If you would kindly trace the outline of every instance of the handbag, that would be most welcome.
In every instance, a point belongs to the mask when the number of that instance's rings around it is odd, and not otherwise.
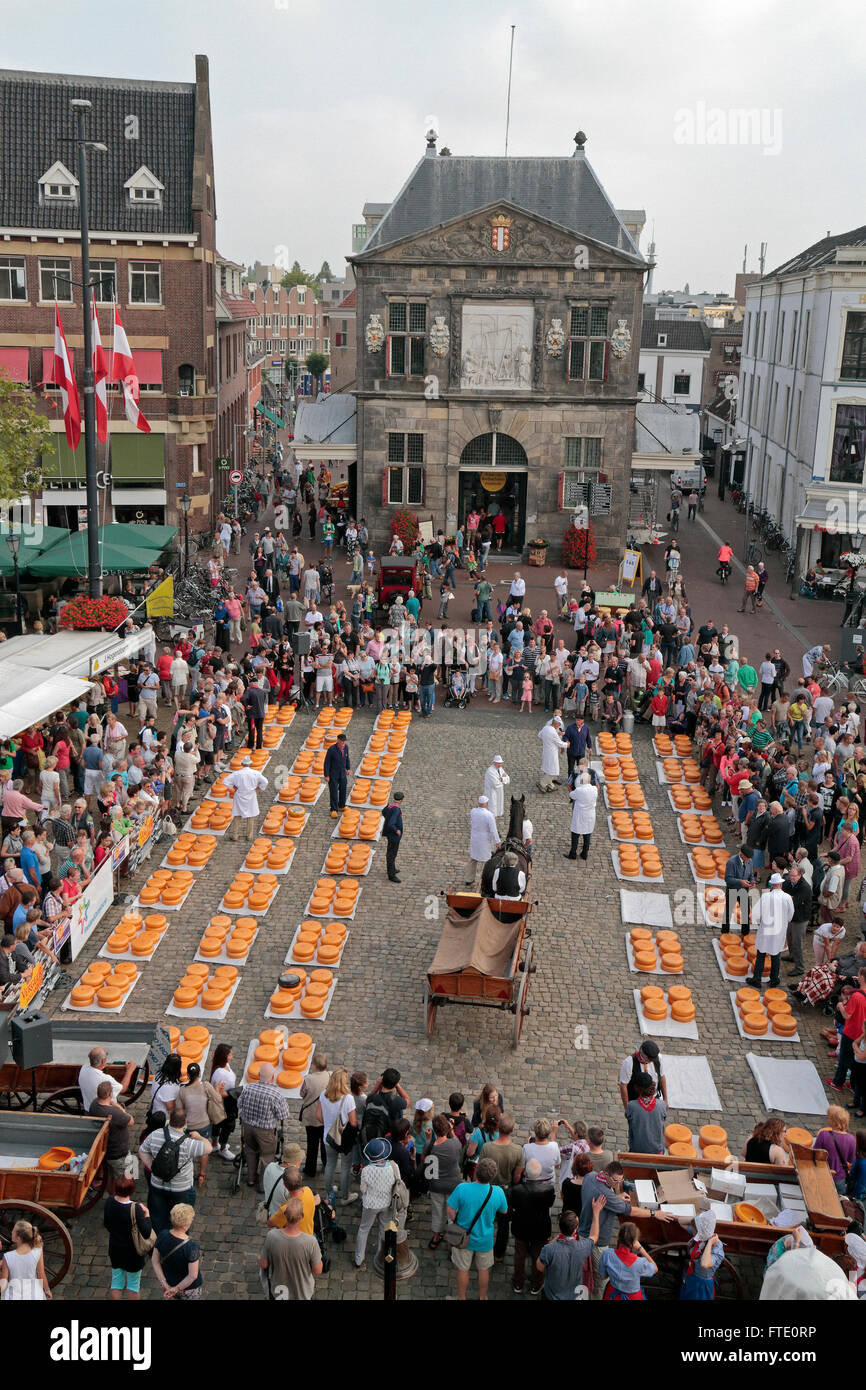
[[[131,1239],[133,1247],[139,1256],[144,1256],[150,1253],[156,1242],[156,1234],[153,1230],[150,1235],[145,1237],[139,1229],[136,1218],[136,1203],[132,1201],[130,1205],[131,1225]]]
[[[257,1224],[262,1225],[266,1225],[269,1217],[269,1210],[271,1201],[276,1190],[279,1185],[283,1180],[282,1171],[273,1185],[265,1200],[258,1204],[255,1211],[255,1219]]]
[[[207,1097],[207,1112],[210,1123],[217,1126],[227,1119],[227,1113],[221,1097],[209,1083],[204,1083]]]
[[[485,1197],[472,1220],[467,1228],[462,1227],[455,1221],[448,1221],[445,1232],[445,1239],[449,1246],[456,1249],[467,1249],[471,1234],[484,1208],[492,1195],[493,1185],[491,1184]]]

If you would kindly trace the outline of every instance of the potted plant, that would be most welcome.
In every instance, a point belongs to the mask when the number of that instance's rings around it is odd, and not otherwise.
[[[546,539],[540,538],[532,539],[528,542],[529,552],[529,564],[532,566],[544,566],[546,563],[546,555],[549,543]]]
[[[572,525],[567,528],[563,538],[563,562],[566,567],[576,569],[583,569],[585,574],[588,568],[596,559],[596,550],[592,522],[585,528],[578,528]]]
[[[392,540],[396,535],[402,541],[405,553],[410,553],[414,547],[419,535],[419,525],[417,516],[407,508],[401,508],[391,515],[390,528],[390,535]]]

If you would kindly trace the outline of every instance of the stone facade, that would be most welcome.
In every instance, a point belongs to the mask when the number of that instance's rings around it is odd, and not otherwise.
[[[505,202],[499,202],[392,246],[363,252],[352,259],[356,278],[358,337],[358,511],[365,515],[375,544],[385,545],[389,532],[388,435],[392,431],[423,434],[423,498],[412,510],[449,534],[466,518],[460,492],[461,454],[467,444],[482,435],[508,436],[525,450],[526,489],[521,539],[545,536],[556,554],[572,508],[560,505],[568,436],[601,438],[599,481],[612,487],[611,512],[594,520],[599,557],[616,558],[625,540],[634,421],[644,265],[637,256],[592,241]],[[406,363],[406,375],[392,375],[389,340],[376,353],[363,346],[364,328],[375,314],[388,333],[390,302],[403,300],[426,305],[423,357]],[[465,322],[472,324],[473,343],[478,344],[477,315],[465,316],[465,307],[500,310],[501,322],[531,335],[501,368],[502,383],[493,386],[462,340]],[[569,336],[572,308],[607,310],[603,380],[571,379]],[[629,352],[617,359],[608,342],[621,319],[633,336]],[[560,319],[567,341],[556,356],[557,335],[547,342],[554,319]],[[509,228],[506,248],[494,250],[497,218]],[[443,334],[429,334],[440,315],[447,327],[448,354],[441,357]],[[583,244],[587,265],[575,269],[577,246]],[[480,315],[491,323],[495,342],[496,313]]]

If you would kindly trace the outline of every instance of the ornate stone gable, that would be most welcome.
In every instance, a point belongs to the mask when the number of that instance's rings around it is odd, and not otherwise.
[[[577,248],[581,244],[588,249],[589,269],[637,267],[633,261],[586,239],[579,240],[576,236],[543,219],[536,219],[505,204],[498,204],[378,253],[371,253],[371,262],[382,264],[429,263],[480,264],[492,267],[521,266],[536,264],[574,267]],[[494,249],[491,233],[495,229],[496,219],[508,216],[508,244],[501,250]]]

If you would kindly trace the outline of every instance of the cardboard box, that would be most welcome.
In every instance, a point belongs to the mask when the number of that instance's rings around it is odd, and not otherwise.
[[[689,1170],[677,1170],[659,1171],[656,1175],[656,1185],[659,1203],[667,1210],[670,1205],[686,1205],[695,1210],[700,1211],[706,1210],[708,1206],[707,1198],[699,1191]]]
[[[661,1210],[674,1216],[688,1220],[693,1220],[697,1211],[704,1210],[706,1205],[703,1198],[696,1197],[695,1203],[661,1203]]]
[[[746,1186],[746,1175],[730,1170],[722,1170],[712,1167],[708,1187],[710,1197],[721,1200],[732,1198],[740,1201],[744,1198]]]

